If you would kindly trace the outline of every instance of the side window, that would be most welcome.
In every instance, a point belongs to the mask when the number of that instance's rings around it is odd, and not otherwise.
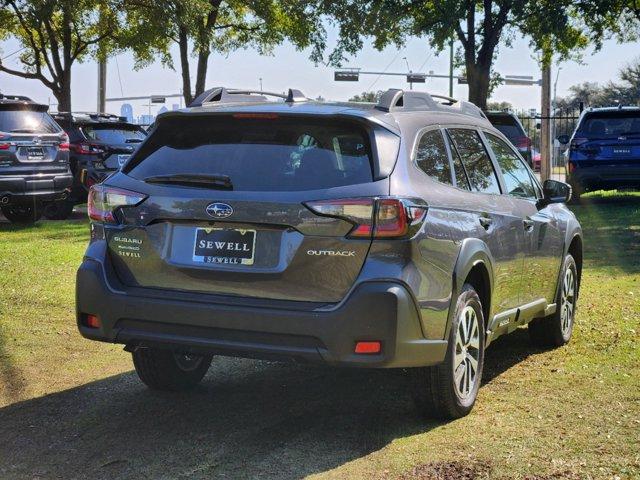
[[[500,194],[500,190],[497,176],[490,159],[477,131],[468,129],[450,129],[448,132],[469,180],[472,190],[485,193]]]
[[[420,139],[416,153],[416,162],[419,168],[431,177],[442,183],[452,185],[452,180],[449,160],[446,148],[442,134],[439,130],[433,130],[424,133]]]
[[[528,169],[521,160],[505,142],[496,136],[486,133],[486,137],[490,146],[494,153],[502,171],[506,187],[506,193],[519,197],[536,199],[536,191],[530,176]]]

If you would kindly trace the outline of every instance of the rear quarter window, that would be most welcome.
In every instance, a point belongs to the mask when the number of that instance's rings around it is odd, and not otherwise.
[[[371,149],[367,131],[357,124],[332,120],[293,118],[237,119],[231,118],[197,117],[166,119],[161,122],[125,169],[125,173],[140,180],[157,175],[196,174],[225,175],[230,177],[234,191],[248,191],[311,190],[371,182],[373,178]]]

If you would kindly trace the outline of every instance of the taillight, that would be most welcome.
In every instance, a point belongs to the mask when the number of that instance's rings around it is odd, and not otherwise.
[[[88,214],[90,219],[99,222],[116,224],[119,223],[116,216],[116,212],[119,208],[137,205],[147,197],[142,194],[122,189],[96,184],[91,187],[88,196]]]
[[[305,205],[315,213],[325,216],[335,217],[344,219],[354,224],[354,228],[348,233],[347,238],[399,238],[406,237],[416,232],[426,216],[426,205],[415,205],[411,200],[394,198],[354,198],[309,202]]]
[[[573,138],[570,144],[570,149],[579,149],[581,145],[585,144],[589,141],[588,138],[578,137],[574,137],[576,138]]]
[[[569,173],[573,173],[575,171],[576,167],[575,163],[570,161],[569,163],[568,161],[568,171]]]
[[[517,148],[526,149],[531,147],[532,143],[531,139],[528,137],[524,136],[522,137],[518,137],[516,140],[516,146]]]
[[[67,134],[63,134],[61,137],[60,143],[59,143],[58,147],[60,151],[69,151],[70,149],[69,138]]]
[[[0,150],[8,150],[10,148],[10,144],[8,143],[0,143]]]
[[[106,152],[105,148],[99,145],[92,144],[83,142],[77,143],[70,144],[70,150],[74,153],[81,155],[96,155],[101,154]]]

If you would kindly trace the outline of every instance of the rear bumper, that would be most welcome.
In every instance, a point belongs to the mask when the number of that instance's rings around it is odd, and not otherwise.
[[[73,181],[73,175],[69,172],[64,173],[25,175],[0,175],[0,203],[6,205],[23,203],[32,201],[35,198],[42,201],[55,200],[66,198],[70,191]]]
[[[95,259],[85,259],[77,272],[76,295],[77,320],[80,333],[88,339],[125,344],[131,347],[152,346],[178,351],[243,357],[301,361],[344,366],[371,367],[408,367],[434,365],[444,360],[447,344],[445,340],[426,340],[423,335],[416,306],[412,297],[402,284],[390,281],[360,283],[340,304],[308,310],[281,307],[232,305],[199,300],[172,299],[170,295],[145,296],[127,291],[108,278],[104,265]],[[383,350],[378,354],[354,354],[354,348],[357,341],[381,341]],[[101,328],[90,328],[83,325],[84,314],[98,315],[101,322]]]
[[[567,177],[567,182],[584,190],[594,190],[602,188],[633,187],[640,187],[640,163],[636,166],[617,166],[613,165],[584,167],[577,163],[578,167],[571,173]]]

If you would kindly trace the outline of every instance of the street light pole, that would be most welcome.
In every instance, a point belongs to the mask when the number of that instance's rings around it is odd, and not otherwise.
[[[453,73],[454,69],[454,42],[453,37],[450,41],[450,54],[449,77],[449,97],[453,97],[453,81],[454,77]]]

